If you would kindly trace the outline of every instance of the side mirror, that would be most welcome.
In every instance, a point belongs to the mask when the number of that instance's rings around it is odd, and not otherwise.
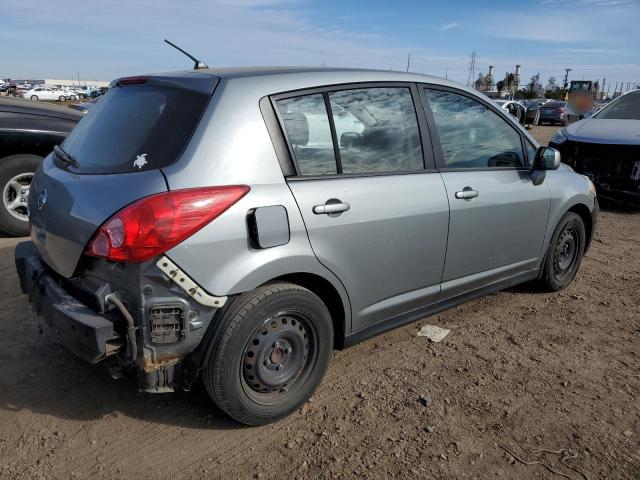
[[[535,156],[533,168],[536,170],[555,170],[559,168],[561,163],[561,155],[559,151],[553,148],[549,147],[540,147],[537,151]]]

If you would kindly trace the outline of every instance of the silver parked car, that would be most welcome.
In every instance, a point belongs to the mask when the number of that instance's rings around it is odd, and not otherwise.
[[[540,146],[511,116],[486,97],[450,81],[419,75],[382,71],[286,68],[201,70],[119,79],[37,171],[29,195],[31,240],[16,247],[16,262],[23,292],[29,294],[36,311],[67,348],[90,362],[105,361],[114,375],[132,374],[143,391],[162,392],[190,388],[200,376],[214,403],[236,420],[255,425],[274,421],[298,409],[316,389],[330,362],[332,351],[479,296],[535,279],[555,291],[570,284],[591,241],[598,211],[594,187],[589,180],[561,163],[558,151]]]

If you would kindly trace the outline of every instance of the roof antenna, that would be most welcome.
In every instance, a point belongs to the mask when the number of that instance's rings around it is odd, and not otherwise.
[[[166,39],[164,39],[164,43],[165,42],[179,51],[194,61],[194,70],[203,69],[207,69],[209,68],[207,64],[199,60],[187,52],[170,41]]]

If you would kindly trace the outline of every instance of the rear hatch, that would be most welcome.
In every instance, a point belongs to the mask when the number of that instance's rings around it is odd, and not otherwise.
[[[97,230],[108,218],[127,205],[141,198],[167,190],[167,184],[161,169],[175,162],[185,149],[205,109],[218,81],[216,77],[198,72],[175,75],[125,78],[115,81],[99,103],[85,116],[62,144],[62,149],[77,162],[72,166],[52,154],[47,157],[35,176],[30,189],[29,206],[32,239],[46,263],[57,272],[66,277],[72,276],[89,241]]]

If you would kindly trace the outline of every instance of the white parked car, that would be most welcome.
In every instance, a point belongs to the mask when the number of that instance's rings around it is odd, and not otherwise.
[[[539,109],[537,105],[526,106],[522,103],[514,100],[494,100],[501,108],[509,113],[517,119],[517,121],[528,129],[538,124],[539,116]]]
[[[62,90],[64,93],[64,97],[65,95],[68,100],[76,100],[80,98],[80,96],[78,92],[75,88],[63,88]]]
[[[43,87],[37,87],[26,91],[22,94],[23,98],[34,100],[53,101],[63,101],[68,98],[66,92],[61,90]]]

